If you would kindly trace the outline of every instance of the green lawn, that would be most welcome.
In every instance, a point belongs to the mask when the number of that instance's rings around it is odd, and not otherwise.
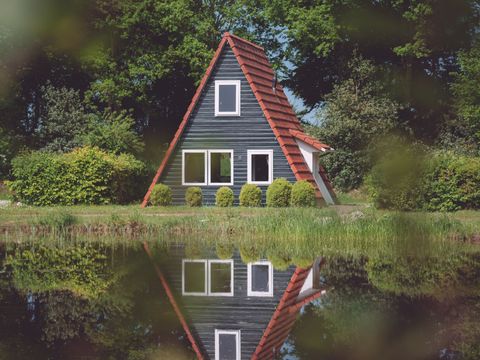
[[[430,213],[406,213],[379,211],[367,206],[358,206],[347,205],[320,209],[316,208],[227,208],[205,207],[199,208],[177,207],[158,208],[152,207],[142,209],[137,205],[126,206],[83,206],[61,207],[9,207],[0,209],[0,230],[5,238],[17,240],[23,235],[38,237],[50,235],[58,236],[68,234],[68,240],[72,235],[87,237],[118,237],[125,240],[132,237],[168,241],[190,239],[198,243],[236,240],[237,245],[256,248],[261,247],[264,252],[273,251],[278,252],[287,251],[302,254],[328,254],[386,256],[398,253],[416,254],[427,251],[446,256],[452,252],[465,251],[480,251],[480,246],[476,243],[480,228],[480,211],[464,211],[450,214]]]

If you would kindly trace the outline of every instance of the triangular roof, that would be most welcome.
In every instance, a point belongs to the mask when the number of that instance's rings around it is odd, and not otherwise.
[[[304,134],[300,122],[296,116],[285,94],[281,85],[277,83],[274,90],[273,85],[274,73],[263,48],[247,40],[226,32],[223,37],[197,89],[177,131],[143,200],[142,206],[146,206],[152,190],[165,169],[196,105],[224,47],[228,43],[232,50],[279,144],[297,180],[307,180],[315,187],[317,198],[323,198],[310,170],[304,159],[295,139],[302,134],[312,139]],[[332,187],[322,168],[320,174],[328,188]],[[330,147],[317,141],[320,151],[330,150]]]

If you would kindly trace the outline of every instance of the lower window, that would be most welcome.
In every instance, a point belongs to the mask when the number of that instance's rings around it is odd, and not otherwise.
[[[240,360],[241,356],[241,350],[240,345],[241,341],[240,336],[240,330],[221,330],[215,329],[215,360]]]
[[[206,151],[188,150],[184,150],[183,155],[183,185],[206,185]]]
[[[247,269],[247,296],[273,296],[273,268],[270,262],[266,261],[260,261],[253,263],[249,263]]]
[[[233,185],[233,151],[229,150],[218,150],[220,151],[213,150],[209,150],[209,185]]]
[[[248,162],[247,166],[248,178],[248,183],[259,184],[269,184],[272,182],[273,174],[273,150],[248,150],[247,152]]]

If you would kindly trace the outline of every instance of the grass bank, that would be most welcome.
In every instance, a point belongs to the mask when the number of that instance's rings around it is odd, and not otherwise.
[[[245,250],[261,248],[263,252],[274,251],[278,253],[298,254],[353,255],[381,256],[399,253],[410,255],[433,253],[446,255],[450,252],[465,251],[475,251],[479,250],[480,212],[467,211],[449,214],[403,213],[377,211],[367,207],[353,208],[348,211],[340,211],[336,208],[316,209],[289,208],[285,209],[257,208],[220,208],[210,207],[196,208],[178,207],[141,209],[137,206],[77,206],[73,207],[39,208],[31,207],[11,207],[0,210],[0,228],[2,239],[9,241],[18,241],[22,238],[39,239],[46,237],[60,238],[89,237],[93,238],[106,237],[130,241],[135,238],[164,242],[175,241],[193,241],[196,245],[234,242]]]

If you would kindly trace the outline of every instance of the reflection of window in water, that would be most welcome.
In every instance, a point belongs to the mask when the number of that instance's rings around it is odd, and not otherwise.
[[[215,360],[240,360],[240,331],[228,330],[220,330],[216,329],[215,332]]]
[[[247,291],[249,296],[273,296],[273,269],[271,263],[267,261],[261,261],[257,262],[248,264],[248,269],[247,273],[248,279],[248,284]]]
[[[183,266],[183,294],[206,294],[206,261],[197,260],[184,261]]]
[[[182,291],[183,295],[199,295],[222,296],[233,296],[233,260],[188,260],[184,259],[182,267]]]
[[[230,293],[232,289],[231,288],[232,282],[231,271],[232,267],[230,263],[226,262],[210,262],[210,293]]]

